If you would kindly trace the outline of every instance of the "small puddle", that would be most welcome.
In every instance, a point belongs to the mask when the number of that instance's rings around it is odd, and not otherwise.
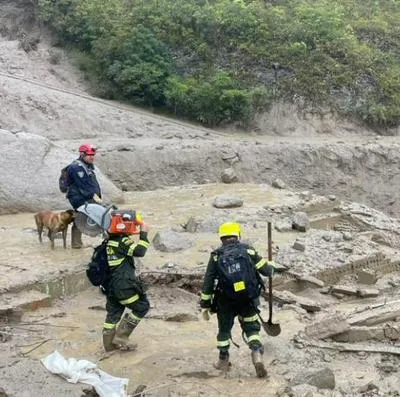
[[[80,271],[76,273],[71,273],[61,278],[50,280],[43,283],[37,284],[36,289],[48,295],[53,299],[61,297],[69,296],[85,291],[92,285],[87,278],[85,271]]]

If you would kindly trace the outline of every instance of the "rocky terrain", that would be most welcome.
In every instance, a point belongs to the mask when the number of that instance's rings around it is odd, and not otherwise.
[[[305,114],[286,104],[276,104],[269,114],[260,117],[258,131],[247,132],[210,130],[93,97],[86,92],[85,81],[73,67],[67,55],[51,43],[37,26],[31,2],[0,1],[0,214],[0,229],[3,254],[0,260],[0,396],[93,396],[89,386],[72,384],[46,371],[39,360],[55,350],[67,357],[90,360],[109,373],[129,379],[128,393],[132,396],[139,385],[146,385],[145,396],[331,396],[399,396],[400,314],[398,295],[400,288],[398,197],[400,158],[397,137],[388,137],[328,113],[324,115]],[[60,169],[76,156],[76,148],[86,140],[100,146],[96,162],[107,202],[140,209],[151,226],[152,247],[140,267],[150,286],[151,312],[135,334],[139,351],[103,357],[99,335],[104,317],[104,297],[88,285],[83,270],[98,239],[85,238],[89,247],[81,251],[63,250],[58,240],[53,252],[47,243],[38,244],[32,213],[42,209],[63,209],[68,205],[56,186]],[[266,256],[266,222],[273,222],[274,258],[287,270],[274,278],[274,319],[282,325],[282,334],[274,339],[264,334],[268,379],[257,380],[237,325],[232,339],[242,346],[232,349],[233,370],[222,375],[211,366],[217,355],[215,347],[216,318],[202,322],[198,307],[198,294],[209,251],[217,246],[216,231],[219,223],[233,218],[243,225],[245,238]],[[262,301],[262,316],[268,319],[268,304]]]

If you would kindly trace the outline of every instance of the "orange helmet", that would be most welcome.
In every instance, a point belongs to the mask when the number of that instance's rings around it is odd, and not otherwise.
[[[79,152],[88,155],[95,155],[97,148],[94,146],[90,144],[82,144],[79,148]]]

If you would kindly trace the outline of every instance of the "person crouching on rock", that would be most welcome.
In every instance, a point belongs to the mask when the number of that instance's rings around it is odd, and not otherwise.
[[[128,345],[128,340],[130,335],[147,313],[150,307],[144,288],[144,285],[136,275],[134,257],[144,257],[150,244],[147,236],[148,232],[148,226],[144,223],[140,223],[139,241],[135,243],[131,235],[124,233],[110,233],[107,244],[107,253],[108,263],[110,270],[110,277],[108,287],[106,293],[107,298],[106,309],[107,313],[103,329],[103,344],[106,351],[111,351],[117,349],[133,349],[136,345]],[[126,313],[121,320],[125,308],[130,309],[132,314]]]

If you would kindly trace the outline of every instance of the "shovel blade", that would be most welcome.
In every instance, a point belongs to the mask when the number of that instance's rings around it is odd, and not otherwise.
[[[281,333],[281,329],[280,324],[275,324],[271,322],[264,322],[262,325],[265,331],[269,336],[273,336],[273,337],[277,336]]]

